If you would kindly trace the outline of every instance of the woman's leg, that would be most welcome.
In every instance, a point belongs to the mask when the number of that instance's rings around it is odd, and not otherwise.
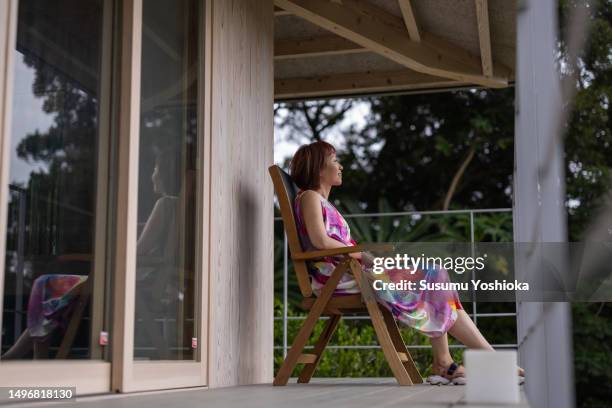
[[[453,360],[449,350],[447,333],[446,333],[441,336],[430,339],[432,346],[433,355],[432,372],[438,375],[446,376],[447,371]],[[463,368],[461,365],[452,376],[459,376],[463,375]]]
[[[467,313],[463,310],[458,310],[458,317],[457,319],[449,331],[450,334],[466,346],[466,347],[474,349],[480,349],[494,351],[493,347],[489,344]],[[525,374],[524,370],[519,367],[518,370],[520,375],[524,376]]]
[[[25,329],[15,343],[7,352],[2,355],[0,359],[5,360],[14,359],[18,359],[29,352],[33,346],[33,340],[29,333],[29,329]]]
[[[448,338],[446,333],[442,335],[434,338],[434,337],[430,338],[432,346],[433,359],[434,365],[438,364],[449,365],[452,361],[448,345]]]
[[[466,347],[476,349],[483,349],[493,351],[493,348],[484,337],[466,312],[462,309],[457,311],[458,316],[457,319],[449,331],[450,334],[466,346]]]

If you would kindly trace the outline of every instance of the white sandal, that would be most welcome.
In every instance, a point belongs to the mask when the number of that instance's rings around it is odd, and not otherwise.
[[[439,375],[430,375],[426,380],[429,384],[434,385],[446,385],[450,384],[455,385],[466,385],[466,378],[463,376],[458,376],[450,379],[446,377]],[[447,375],[450,376],[454,373],[459,366],[454,361],[447,370]],[[525,382],[525,377],[520,375],[518,377],[518,384],[522,386]]]
[[[452,379],[452,384],[455,385],[466,385],[466,378],[462,376],[460,376]]]
[[[427,382],[431,384],[432,385],[448,385],[450,382],[450,380],[442,376],[438,375],[431,375],[427,378]]]
[[[432,375],[427,378],[427,382],[433,385],[447,385],[452,383],[454,385],[465,385],[465,377],[459,376],[453,378],[452,376],[459,366],[456,362],[452,362],[448,368],[446,374],[449,378],[439,375]]]

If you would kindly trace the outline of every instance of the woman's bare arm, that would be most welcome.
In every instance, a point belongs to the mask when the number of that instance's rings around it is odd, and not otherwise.
[[[165,219],[164,218],[163,199],[159,199],[155,204],[153,209],[147,221],[137,242],[137,255],[144,255],[150,253],[155,248],[160,245],[160,239],[163,232]]]
[[[345,244],[328,236],[325,228],[319,195],[313,191],[305,191],[301,197],[300,202],[304,223],[312,245],[319,249],[330,249],[348,247]],[[361,259],[361,253],[354,253],[349,255],[356,259]]]

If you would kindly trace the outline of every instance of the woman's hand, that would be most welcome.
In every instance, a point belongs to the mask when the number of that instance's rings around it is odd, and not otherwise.
[[[358,260],[366,267],[372,267],[373,265],[373,261],[374,257],[368,252],[363,251],[365,252],[359,252],[348,254],[353,258]]]
[[[373,267],[374,262],[374,258],[369,252],[365,252],[365,251],[360,253],[361,255],[362,264],[366,267],[370,268]]]

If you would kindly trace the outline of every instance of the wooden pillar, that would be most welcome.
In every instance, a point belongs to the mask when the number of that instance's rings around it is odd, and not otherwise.
[[[273,375],[273,188],[266,169],[273,161],[273,0],[212,0],[212,57],[210,131],[211,136],[210,183],[210,285],[209,289],[210,321],[208,346],[209,354],[209,386],[214,387],[271,382]]]

